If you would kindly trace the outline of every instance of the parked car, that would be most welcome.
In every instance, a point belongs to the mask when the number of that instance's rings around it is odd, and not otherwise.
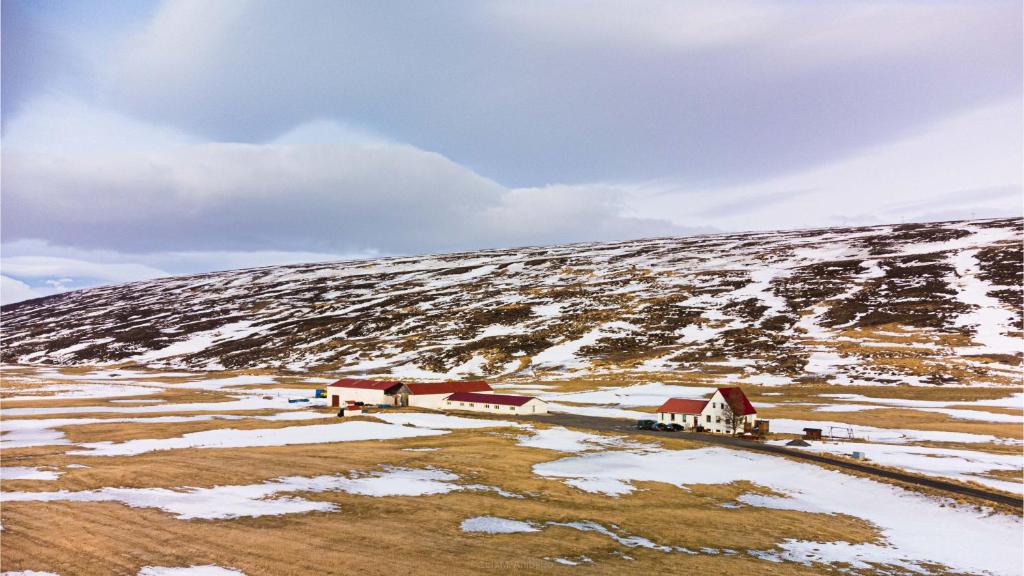
[[[683,426],[677,423],[670,423],[669,426],[671,427],[672,431],[681,431],[685,428]]]
[[[658,423],[654,420],[643,419],[645,420],[638,420],[636,426],[638,430],[657,430]]]
[[[656,429],[660,431],[673,432],[677,430],[671,426],[673,425],[663,423],[659,423],[656,425]]]

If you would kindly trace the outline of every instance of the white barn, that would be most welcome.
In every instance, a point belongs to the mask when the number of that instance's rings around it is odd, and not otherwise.
[[[400,404],[400,394],[403,387],[402,382],[350,379],[341,379],[327,386],[330,407],[340,407],[350,402],[362,402],[366,404],[388,404],[395,405]]]
[[[544,401],[534,397],[488,393],[458,392],[447,397],[444,404],[446,410],[458,410],[514,415],[547,414],[547,406]]]
[[[757,416],[756,410],[739,387],[724,387],[717,389],[709,400],[700,400],[672,398],[666,401],[658,410],[658,423],[677,424],[688,430],[701,430],[717,433],[734,433],[748,431],[754,426]]]
[[[449,382],[427,383],[409,383],[405,384],[403,392],[408,393],[408,406],[440,410],[445,408],[445,400],[453,393],[472,393],[491,394],[494,390],[484,381],[451,381]]]

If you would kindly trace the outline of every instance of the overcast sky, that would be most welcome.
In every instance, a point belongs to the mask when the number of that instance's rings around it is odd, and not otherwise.
[[[2,9],[2,296],[5,303],[73,288],[193,272],[270,264],[722,231],[775,229],[1014,215],[1022,214],[1022,9],[1020,0],[1002,1],[592,1],[375,2],[234,0],[83,2],[3,0]]]

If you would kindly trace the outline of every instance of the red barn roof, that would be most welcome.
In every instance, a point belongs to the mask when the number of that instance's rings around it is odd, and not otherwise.
[[[706,400],[698,400],[673,398],[666,401],[656,412],[663,413],[692,414],[700,414],[708,403]]]
[[[472,402],[494,404],[516,406],[521,406],[536,398],[527,396],[495,394],[485,394],[470,392],[456,392],[447,397],[447,401]]]
[[[483,392],[488,392],[493,389],[484,381],[451,381],[449,382],[425,383],[411,383],[405,384],[411,394],[418,395],[441,394]]]
[[[723,387],[717,389],[726,400],[737,415],[747,415],[756,414],[757,412],[743,392],[739,387]]]
[[[364,389],[369,389],[386,391],[402,385],[402,382],[392,381],[382,381],[354,379],[340,379],[328,386],[334,387]]]

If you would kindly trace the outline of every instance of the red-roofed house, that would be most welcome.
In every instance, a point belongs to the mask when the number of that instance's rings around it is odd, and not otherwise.
[[[756,410],[739,387],[724,387],[717,389],[709,400],[698,400],[673,398],[666,401],[658,410],[658,421],[667,424],[678,424],[687,429],[719,433],[727,433],[742,432],[755,425],[756,417]]]
[[[368,404],[400,404],[400,393],[403,387],[402,382],[353,379],[339,379],[327,387],[331,407],[339,407],[349,402],[362,402]]]
[[[418,407],[432,409],[442,409],[446,398],[450,395],[456,393],[476,393],[489,394],[493,392],[492,388],[484,381],[450,381],[448,382],[424,383],[406,383],[403,392],[408,394],[408,405]]]
[[[449,410],[459,410],[514,415],[537,414],[547,414],[547,407],[545,402],[536,397],[474,392],[458,392],[448,396],[445,400],[444,407]]]

